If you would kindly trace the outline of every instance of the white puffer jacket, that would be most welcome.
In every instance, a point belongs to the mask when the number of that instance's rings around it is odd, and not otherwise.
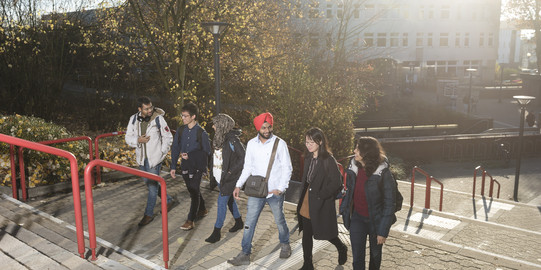
[[[146,144],[146,155],[151,169],[163,161],[170,149],[173,139],[171,132],[163,116],[165,113],[162,109],[156,108],[150,120],[145,134],[151,138]],[[126,143],[131,147],[136,148],[136,154],[137,164],[144,166],[144,157],[145,157],[143,144],[138,143],[138,137],[141,136],[141,122],[137,120],[137,116],[141,113],[138,112],[130,117],[125,138]],[[156,118],[158,118],[161,126],[159,131],[156,122]]]

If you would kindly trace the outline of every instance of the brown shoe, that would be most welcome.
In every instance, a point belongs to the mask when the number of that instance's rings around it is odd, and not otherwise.
[[[144,216],[142,219],[138,224],[138,226],[144,226],[148,224],[152,221],[153,221],[154,217],[149,216],[145,215]]]
[[[188,220],[179,228],[186,231],[193,229],[195,225],[193,221],[190,221]]]
[[[170,201],[167,205],[167,209],[168,213],[175,207],[178,205],[178,201],[174,199],[172,199],[171,202]]]
[[[206,209],[202,209],[204,210],[199,210],[196,215],[197,218],[201,218],[204,217],[208,214],[208,210]]]

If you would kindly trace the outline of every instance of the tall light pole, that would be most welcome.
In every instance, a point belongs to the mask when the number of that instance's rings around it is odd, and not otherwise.
[[[504,63],[500,63],[500,72],[501,70],[500,79],[500,86],[499,97],[498,102],[501,103],[502,101],[502,93],[503,83],[504,67]]]
[[[521,111],[520,118],[519,141],[518,153],[517,160],[515,176],[514,189],[513,197],[514,201],[518,201],[518,193],[519,179],[521,163],[521,159],[523,144],[523,138],[525,111],[526,105],[536,98],[535,97],[529,96],[513,96],[517,101],[520,106]]]
[[[476,69],[470,68],[465,70],[468,71],[470,76],[469,84],[469,88],[468,101],[467,114],[470,115],[471,111],[471,107],[472,85],[472,78],[473,72],[475,72],[478,70]]]
[[[215,78],[215,90],[216,114],[220,113],[220,71],[220,47],[219,38],[222,33],[227,29],[230,24],[223,22],[202,22],[202,26],[213,35],[214,39],[214,66],[215,70],[214,74]]]

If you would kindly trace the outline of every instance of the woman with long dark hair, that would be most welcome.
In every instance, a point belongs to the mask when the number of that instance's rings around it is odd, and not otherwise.
[[[395,181],[389,169],[389,165],[384,150],[376,138],[370,137],[361,137],[357,140],[354,152],[354,156],[349,167],[348,175],[354,175],[347,178],[347,192],[342,202],[340,209],[346,227],[350,232],[354,269],[365,269],[366,241],[369,237],[370,256],[369,269],[380,269],[382,257],[382,247],[387,238],[392,224],[396,221],[395,211]]]
[[[243,222],[237,205],[232,195],[236,182],[240,175],[244,164],[245,151],[245,147],[240,141],[239,137],[241,133],[241,129],[234,129],[235,122],[229,115],[220,113],[212,118],[213,127],[215,130],[215,134],[213,142],[213,174],[218,184],[219,190],[219,194],[217,202],[217,216],[213,232],[205,241],[213,244],[221,239],[221,229],[223,226],[228,207],[235,220],[235,224],[228,232],[235,232],[243,228]]]
[[[303,231],[302,243],[304,263],[301,270],[314,269],[312,259],[313,238],[319,240],[328,240],[338,249],[338,264],[343,265],[347,260],[347,247],[338,237],[338,231],[335,200],[337,195],[342,189],[342,184],[338,165],[329,148],[326,137],[321,129],[316,127],[309,129],[306,133],[306,148],[302,181],[304,187],[297,208],[299,227],[299,232]]]

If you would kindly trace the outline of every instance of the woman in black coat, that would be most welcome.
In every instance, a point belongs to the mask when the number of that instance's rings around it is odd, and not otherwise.
[[[243,222],[237,205],[232,195],[235,185],[244,165],[245,147],[240,141],[239,137],[242,132],[238,129],[234,129],[235,122],[229,115],[221,113],[212,118],[213,126],[215,130],[215,135],[213,143],[213,174],[219,186],[219,194],[217,202],[217,216],[213,232],[205,241],[213,244],[221,239],[221,229],[223,226],[228,207],[235,220],[235,224],[228,232],[235,232],[243,228]]]
[[[338,237],[338,228],[337,224],[335,200],[337,195],[342,189],[342,184],[339,170],[336,161],[332,155],[327,144],[327,139],[321,129],[317,128],[312,128],[306,132],[306,145],[307,151],[305,155],[304,169],[302,181],[304,187],[297,208],[299,227],[299,232],[303,231],[302,242],[304,263],[301,269],[313,269],[312,256],[313,241],[312,237],[318,240],[329,240],[338,250],[338,261],[341,266],[347,261],[347,247]]]

